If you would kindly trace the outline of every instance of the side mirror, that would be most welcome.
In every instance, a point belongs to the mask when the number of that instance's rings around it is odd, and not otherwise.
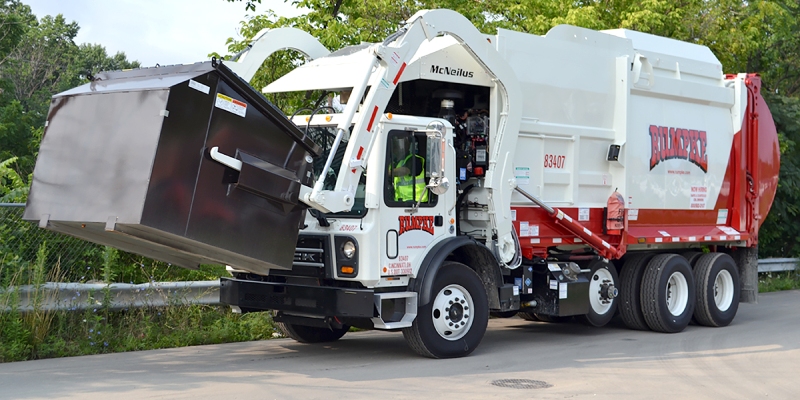
[[[449,187],[449,182],[445,174],[446,136],[446,128],[444,124],[435,120],[426,127],[427,143],[427,153],[426,174],[431,177],[427,186],[434,194],[439,195],[446,193]]]

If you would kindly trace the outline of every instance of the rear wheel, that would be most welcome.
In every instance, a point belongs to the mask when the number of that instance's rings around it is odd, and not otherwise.
[[[597,261],[590,264],[591,275],[589,279],[589,298],[590,306],[589,313],[576,317],[579,321],[587,325],[599,327],[603,326],[610,322],[616,311],[618,304],[618,293],[619,279],[615,268],[613,264],[601,261]]]
[[[573,317],[569,316],[558,316],[545,314],[535,313],[534,315],[537,320],[542,322],[553,323],[562,323],[567,322]]]
[[[349,330],[348,326],[336,329],[331,329],[319,327],[314,327],[292,324],[277,322],[277,326],[284,335],[302,343],[317,343],[332,342],[337,340],[344,336]]]
[[[648,327],[654,331],[669,333],[682,332],[689,323],[693,314],[695,299],[695,286],[692,271],[687,260],[676,254],[662,254],[653,258],[645,269],[641,285],[641,298],[642,312]]]
[[[455,262],[445,262],[435,277],[431,295],[431,302],[418,308],[418,314],[411,327],[403,329],[404,336],[411,349],[421,355],[433,358],[450,358],[466,356],[478,346],[484,335],[487,327],[489,314],[486,290],[476,272],[463,264]]]
[[[641,284],[644,271],[649,261],[653,258],[654,254],[650,253],[643,253],[630,255],[625,262],[620,277],[621,283],[619,301],[619,313],[624,323],[628,328],[638,330],[650,330],[642,314],[641,303]]]
[[[518,316],[524,320],[529,321],[539,321],[539,320],[535,313],[528,311],[521,311],[517,313],[517,317]]]
[[[700,257],[704,255],[704,253],[697,251],[689,251],[684,253],[683,252],[682,256],[687,259],[688,263],[693,269],[697,261]]]
[[[737,313],[740,294],[740,290],[738,270],[734,261],[729,255],[721,253],[709,253],[700,257],[695,265],[694,272],[696,286],[696,301],[694,317],[698,324],[706,326],[720,327],[729,325]]]

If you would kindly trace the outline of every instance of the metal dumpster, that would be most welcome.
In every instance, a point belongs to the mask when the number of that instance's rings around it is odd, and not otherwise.
[[[285,117],[285,115],[222,63],[212,62],[102,73],[87,84],[53,96],[24,218],[37,222],[39,226],[189,268],[202,263],[221,263],[262,274],[273,268],[291,269],[297,235],[305,208],[298,200],[299,186],[313,183],[311,163],[320,149]],[[212,147],[243,162],[241,172],[212,160],[207,153]]]

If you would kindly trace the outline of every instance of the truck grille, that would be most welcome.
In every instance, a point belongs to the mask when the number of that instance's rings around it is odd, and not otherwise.
[[[297,247],[294,255],[293,266],[302,266],[324,268],[324,249],[301,247]]]
[[[276,270],[272,271],[270,275],[289,276],[299,276],[319,278],[329,278],[332,270],[330,258],[330,238],[327,236],[313,235],[300,235],[298,238],[293,260],[293,269],[288,271]]]

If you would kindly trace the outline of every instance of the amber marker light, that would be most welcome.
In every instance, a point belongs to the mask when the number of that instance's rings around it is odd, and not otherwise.
[[[391,120],[393,118],[393,114],[391,113],[387,113],[386,115],[388,120]]]
[[[340,268],[340,272],[343,274],[353,274],[355,270],[354,269],[352,266],[341,266]]]

